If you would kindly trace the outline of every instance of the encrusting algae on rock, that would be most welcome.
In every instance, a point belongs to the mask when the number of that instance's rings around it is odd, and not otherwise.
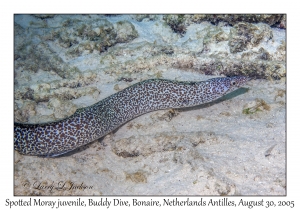
[[[246,88],[241,88],[216,101],[196,107],[157,111],[145,114],[132,120],[111,133],[92,143],[83,146],[58,158],[43,158],[21,154],[15,150],[14,195],[188,195],[286,195],[285,170],[285,88],[286,62],[285,15],[215,15],[211,14],[181,15],[145,15],[15,15],[15,37],[14,72],[15,122],[37,124],[61,121],[94,104],[135,84],[152,79],[199,82],[216,77],[248,76],[255,79],[246,83]],[[57,184],[55,180],[84,184],[94,188],[83,190],[57,191],[39,190],[23,183],[33,184],[37,180]],[[256,99],[261,99],[269,106],[269,110],[262,105],[256,106]],[[249,115],[243,114],[243,108],[254,112],[256,107],[261,110]]]

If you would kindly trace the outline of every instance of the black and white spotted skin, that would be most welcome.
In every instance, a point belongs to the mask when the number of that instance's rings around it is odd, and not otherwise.
[[[65,119],[55,122],[40,124],[30,124],[14,123],[14,147],[19,153],[29,155],[47,156],[48,157],[60,155],[73,150],[81,146],[100,138],[130,120],[145,113],[160,109],[189,107],[207,103],[217,99],[228,93],[237,89],[247,82],[250,78],[243,76],[238,76],[234,77],[227,77],[210,79],[206,81],[196,82],[182,82],[159,79],[153,79],[140,82],[112,95],[89,107],[79,109],[71,116]]]

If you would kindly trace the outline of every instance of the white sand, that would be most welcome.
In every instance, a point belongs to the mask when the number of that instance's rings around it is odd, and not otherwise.
[[[286,195],[286,141],[285,79],[277,80],[267,80],[259,79],[250,81],[247,86],[222,99],[224,100],[198,107],[175,110],[175,115],[170,117],[172,110],[162,110],[143,115],[125,124],[111,134],[100,139],[69,155],[57,158],[44,158],[21,155],[15,151],[15,195],[186,195]],[[92,71],[96,75],[93,81],[83,88],[84,94],[77,99],[52,101],[52,107],[50,102],[40,102],[35,104],[32,112],[28,113],[28,122],[50,121],[70,115],[76,108],[90,105],[130,85],[145,79],[160,77],[161,78],[191,81],[205,80],[211,77],[188,68],[179,68],[163,63],[164,55],[154,55],[153,41],[162,46],[173,46],[175,50],[172,60],[182,61],[189,60],[190,52],[198,52],[202,46],[199,33],[210,23],[194,24],[189,26],[186,35],[182,37],[174,33],[160,21],[138,22],[125,16],[105,17],[112,23],[126,19],[132,22],[140,36],[129,43],[118,44],[104,53],[88,53],[72,59],[65,55],[65,51],[54,42],[48,44],[71,66],[76,66],[82,72]],[[62,80],[55,73],[41,70],[36,73],[17,70],[17,89],[23,87],[31,87],[38,84],[50,84],[55,80]],[[285,38],[284,30],[272,29],[274,34],[273,42],[264,42],[252,51],[262,47],[275,55],[276,49]],[[44,186],[57,185],[61,182],[68,185],[72,182],[78,185],[92,186],[92,189],[60,190],[34,189],[39,183]],[[224,42],[210,45],[211,54],[218,52],[228,52],[228,45]],[[31,21],[38,21],[34,18],[26,15],[16,18],[16,22],[24,27]],[[52,18],[49,22],[53,27],[68,16]],[[118,81],[122,78],[132,78],[133,82]],[[22,108],[24,101],[16,100],[16,104]],[[230,27],[225,27],[224,31],[229,33]],[[98,92],[93,90],[87,88],[96,88]],[[82,20],[88,17],[77,17]],[[245,113],[245,111],[256,113]]]

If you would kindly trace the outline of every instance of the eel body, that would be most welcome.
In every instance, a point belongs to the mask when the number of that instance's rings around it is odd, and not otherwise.
[[[189,107],[207,103],[217,99],[228,93],[237,89],[247,82],[250,78],[243,76],[238,76],[234,77],[227,77],[215,78],[204,81],[196,82],[182,82],[159,79],[152,79],[143,81],[135,84],[102,100],[91,106],[79,109],[74,114],[67,118],[55,122],[39,124],[32,124],[14,123],[14,148],[20,153],[26,155],[33,155],[51,157],[61,155],[102,137],[128,121],[136,117],[145,113],[161,109]]]

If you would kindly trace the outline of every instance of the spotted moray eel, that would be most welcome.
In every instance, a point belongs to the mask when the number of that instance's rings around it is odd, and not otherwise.
[[[161,109],[174,108],[189,107],[198,105],[213,101],[232,91],[236,90],[247,82],[250,78],[243,76],[237,76],[235,77],[227,77],[215,78],[204,81],[196,82],[182,82],[159,79],[152,79],[143,81],[135,84],[102,100],[91,106],[79,109],[74,114],[67,118],[55,122],[38,124],[30,124],[14,123],[14,148],[20,153],[26,155],[33,155],[51,157],[61,155],[102,137],[128,121],[136,117],[145,113]]]

